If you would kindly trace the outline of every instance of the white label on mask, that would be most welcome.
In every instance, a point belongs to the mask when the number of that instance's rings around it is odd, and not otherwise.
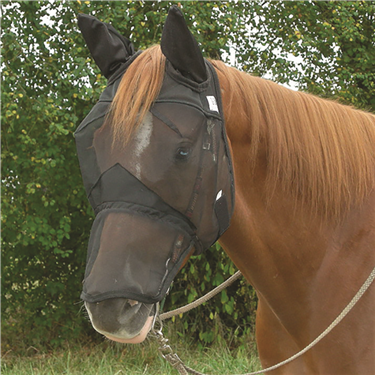
[[[207,96],[207,100],[209,105],[209,109],[212,111],[219,112],[216,100],[217,99],[213,96]]]

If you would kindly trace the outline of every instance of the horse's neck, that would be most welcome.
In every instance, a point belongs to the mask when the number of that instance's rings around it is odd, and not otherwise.
[[[302,278],[307,282],[312,279],[321,264],[334,231],[332,227],[322,226],[318,218],[307,214],[290,199],[285,192],[277,191],[272,192],[272,196],[267,196],[267,189],[264,171],[250,173],[237,162],[237,155],[234,151],[234,160],[236,175],[236,205],[230,228],[221,240],[228,254],[243,271],[249,280],[258,291],[271,292],[278,292],[273,286],[285,277],[285,282],[293,284]]]
[[[246,113],[247,107],[243,107],[244,100],[231,100],[231,111],[235,118],[227,122],[227,129],[232,151],[236,185],[236,205],[230,228],[220,241],[228,254],[242,271],[258,292],[269,297],[269,299],[288,298],[295,300],[299,297],[308,299],[313,285],[317,279],[322,280],[321,273],[325,273],[324,278],[329,278],[330,267],[335,273],[342,262],[353,265],[357,262],[356,253],[363,252],[363,246],[370,248],[375,242],[375,219],[373,209],[375,205],[375,192],[370,196],[362,206],[348,213],[346,218],[338,224],[337,220],[321,217],[319,213],[311,212],[286,191],[281,191],[275,186],[270,190],[267,181],[267,171],[266,150],[262,150],[262,144],[258,149],[258,154],[254,169],[249,166],[251,157],[249,153],[251,139],[247,138],[250,117]],[[224,110],[227,102],[224,91]],[[350,277],[356,277],[356,272],[351,272]],[[374,252],[364,250],[369,254]],[[362,253],[361,259],[365,259]]]
[[[288,192],[288,183],[284,178],[283,190],[277,186],[278,178],[269,190],[267,152],[260,138],[256,156],[251,146],[254,141],[248,130],[254,120],[238,93],[229,101],[225,77],[221,76],[223,95],[224,113],[231,114],[227,118],[227,129],[235,173],[236,195],[235,209],[230,228],[219,240],[227,253],[256,290],[259,298],[256,329],[259,353],[264,365],[268,366],[285,359],[303,348],[322,332],[340,313],[361,287],[375,265],[375,188],[359,206],[356,200],[341,218],[329,219],[322,209],[322,215],[298,201],[299,197],[305,194],[307,189],[302,189],[295,194]],[[343,358],[356,358],[372,350],[374,333],[373,324],[367,320],[373,317],[375,294],[375,288],[371,288],[356,306],[356,313],[349,314],[343,322],[323,341],[315,348],[310,351],[304,362],[293,362],[294,370],[287,368],[284,373],[374,373],[363,369],[373,368],[372,352],[364,362],[363,368],[358,370],[358,361],[344,371],[327,371],[331,368],[341,369]],[[338,342],[342,346],[334,359],[333,350]],[[249,105],[258,105],[257,100],[252,100]],[[317,370],[317,363],[322,363],[322,370]],[[368,322],[366,330],[362,329],[364,322]],[[348,339],[352,346],[345,346]],[[310,368],[310,372],[301,370]],[[317,200],[315,207],[320,206]]]
[[[237,145],[233,145],[233,158],[236,180],[236,197],[235,210],[229,230],[223,235],[220,241],[227,253],[258,293],[259,297],[263,298],[291,333],[301,328],[295,324],[294,318],[300,314],[298,322],[307,325],[306,311],[312,311],[316,308],[315,303],[335,303],[339,306],[344,306],[352,297],[363,281],[361,277],[367,277],[374,265],[373,247],[375,243],[375,219],[373,209],[375,205],[375,193],[367,200],[364,206],[353,211],[341,223],[326,221],[295,205],[286,192],[275,191],[272,197],[267,197],[264,171],[260,170],[249,173],[246,162],[246,156]],[[324,295],[328,285],[343,286],[344,282],[344,288],[336,296]]]

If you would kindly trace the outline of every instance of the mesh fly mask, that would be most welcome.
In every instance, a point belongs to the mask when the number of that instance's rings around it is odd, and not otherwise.
[[[82,177],[89,201],[95,212],[95,218],[90,235],[85,276],[81,298],[88,302],[96,302],[111,298],[126,298],[149,304],[158,302],[163,298],[186,257],[190,254],[194,247],[197,254],[210,247],[228,228],[234,207],[234,182],[230,155],[226,137],[218,78],[212,65],[202,57],[196,42],[188,30],[178,7],[172,7],[163,30],[162,51],[167,58],[165,75],[160,93],[130,141],[123,148],[113,146],[113,136],[110,124],[103,126],[122,78],[130,64],[134,64],[141,52],[135,53],[131,43],[110,26],[90,16],[81,15],[79,19],[80,28],[95,60],[109,81],[98,102],[77,129],[75,136]],[[185,70],[181,47],[190,59],[200,53],[194,62],[188,64],[190,71]]]

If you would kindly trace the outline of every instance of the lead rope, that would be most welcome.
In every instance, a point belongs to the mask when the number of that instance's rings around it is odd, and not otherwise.
[[[163,320],[190,310],[195,307],[205,302],[219,292],[236,279],[241,276],[240,270],[237,273],[227,280],[221,285],[203,297],[183,308],[177,309],[159,316],[155,323],[159,323],[159,327],[157,330],[154,325],[151,332],[155,335],[159,343],[159,351],[162,357],[168,361],[179,373],[181,375],[186,375],[190,374],[195,375],[206,375],[190,368],[184,364],[168,343],[168,339],[163,336],[162,329],[163,328],[162,321]],[[244,375],[255,375],[260,374],[274,370],[286,364],[291,362],[305,353],[314,346],[333,330],[344,318],[352,309],[371,285],[375,278],[375,266],[374,268],[364,283],[354,297],[334,321],[313,341],[306,347],[291,357],[275,365],[259,371],[243,374]],[[215,293],[213,292],[220,288],[220,290]],[[192,308],[191,305],[195,305]]]
[[[187,305],[182,307],[160,315],[159,318],[162,321],[184,313],[189,311],[197,307],[206,302],[222,291],[240,277],[242,276],[242,272],[238,271],[237,272],[217,287],[205,295],[201,297],[195,301]]]

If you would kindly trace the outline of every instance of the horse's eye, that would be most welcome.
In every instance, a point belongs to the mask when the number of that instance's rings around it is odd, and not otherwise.
[[[191,150],[189,147],[180,147],[177,151],[176,155],[176,159],[181,160],[185,160],[189,157]]]

